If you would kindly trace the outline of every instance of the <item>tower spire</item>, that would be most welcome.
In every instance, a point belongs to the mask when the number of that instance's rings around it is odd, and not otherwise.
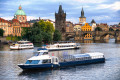
[[[19,10],[23,9],[22,8],[21,4],[20,3]]]
[[[85,18],[83,17],[85,17],[84,14],[83,6],[81,12],[81,17]]]
[[[62,9],[62,5],[59,5],[59,9],[58,13],[64,13],[64,11]]]

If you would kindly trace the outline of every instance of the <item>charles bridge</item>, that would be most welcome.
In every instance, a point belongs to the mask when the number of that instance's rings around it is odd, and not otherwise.
[[[93,38],[93,40],[97,41],[101,41],[107,39],[109,39],[109,36],[107,35],[111,35],[114,36],[116,42],[120,42],[120,31],[79,31],[77,32],[66,32],[63,36],[65,41],[66,40],[72,38],[74,38],[74,40],[81,41],[85,40],[84,39],[84,36],[87,34],[91,34]]]

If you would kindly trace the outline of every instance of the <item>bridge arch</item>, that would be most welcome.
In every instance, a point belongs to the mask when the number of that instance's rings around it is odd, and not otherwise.
[[[105,33],[102,35],[100,37],[101,40],[108,40],[110,37],[111,34],[115,39],[115,33],[111,32],[106,32],[108,33]]]

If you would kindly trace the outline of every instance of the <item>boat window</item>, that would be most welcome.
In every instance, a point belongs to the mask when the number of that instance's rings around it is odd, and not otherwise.
[[[56,62],[58,62],[58,59],[56,57]]]
[[[40,60],[27,60],[26,64],[38,64]]]
[[[48,54],[48,52],[44,52],[43,55]]]
[[[45,60],[43,60],[42,63],[51,63],[51,60],[49,59]]]

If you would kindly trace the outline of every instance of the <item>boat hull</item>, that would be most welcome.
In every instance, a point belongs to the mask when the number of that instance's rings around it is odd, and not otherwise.
[[[49,64],[31,64],[33,65],[29,64],[31,65],[25,64],[19,64],[18,66],[24,70],[38,69],[42,70],[45,69],[59,68],[71,66],[75,66],[80,65],[87,64],[100,63],[105,62],[105,58],[102,58],[98,59],[93,59],[89,60],[77,61],[61,62],[58,64],[51,64],[53,63]]]
[[[33,49],[35,47],[11,47],[10,45],[10,49],[13,50],[17,50],[28,49]]]

